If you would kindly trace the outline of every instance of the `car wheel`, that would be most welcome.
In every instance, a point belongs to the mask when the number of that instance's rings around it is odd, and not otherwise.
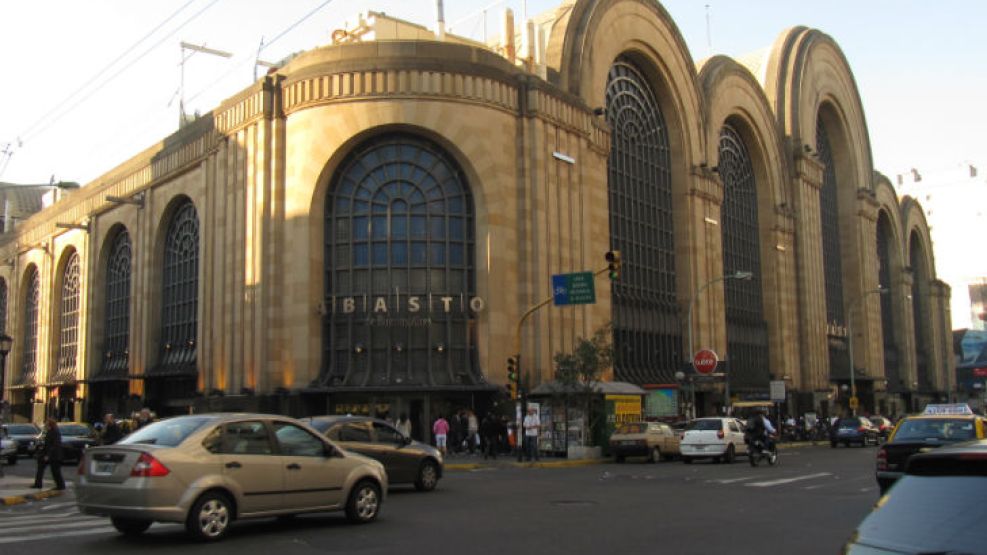
[[[751,467],[757,467],[759,462],[759,458],[757,455],[751,454],[749,453],[748,457],[749,463]]]
[[[625,461],[625,457],[622,455],[616,455],[615,458],[615,462],[619,464],[623,463]]]
[[[368,480],[360,481],[352,490],[345,508],[346,515],[349,521],[356,524],[362,524],[371,522],[377,517],[381,502],[381,494],[379,486]]]
[[[685,464],[691,464],[693,463],[693,459],[690,457],[682,455],[682,462]]]
[[[724,458],[724,462],[728,464],[734,463],[736,459],[735,449],[732,444],[728,446]]]
[[[122,534],[126,536],[136,536],[141,534],[147,530],[151,525],[151,521],[119,517],[112,517],[111,520],[112,525]]]
[[[426,460],[421,463],[415,484],[415,488],[419,491],[429,491],[434,490],[437,485],[439,473],[438,468],[435,462],[430,460]]]
[[[651,463],[657,463],[661,461],[663,457],[660,448],[656,446],[652,449],[651,454]]]
[[[831,448],[837,448],[837,444],[838,445],[836,441],[831,441]]]
[[[7,464],[10,465],[16,465],[18,461],[18,458],[16,454],[12,455],[7,458]]]
[[[186,521],[186,529],[189,534],[198,539],[206,541],[215,541],[220,539],[227,533],[229,526],[233,519],[233,513],[232,504],[227,496],[219,492],[207,492],[200,497],[193,506]]]

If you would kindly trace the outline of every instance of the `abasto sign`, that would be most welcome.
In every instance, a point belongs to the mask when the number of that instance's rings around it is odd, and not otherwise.
[[[366,295],[355,297],[330,297],[327,312],[334,316],[343,315],[366,316],[367,325],[386,327],[424,327],[431,324],[431,317],[435,312],[446,314],[454,313],[467,314],[475,314],[485,310],[485,300],[479,296],[467,297],[463,294],[456,296],[430,294],[415,296],[396,295],[390,296],[376,296]]]

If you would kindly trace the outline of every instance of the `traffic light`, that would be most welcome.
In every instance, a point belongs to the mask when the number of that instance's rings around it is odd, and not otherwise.
[[[508,387],[512,401],[513,400],[517,399],[519,387],[519,376],[518,361],[519,357],[515,356],[507,358],[507,369]]]
[[[619,279],[621,270],[621,254],[619,250],[615,250],[613,251],[608,251],[605,256],[608,266],[608,275],[611,280],[615,281]]]

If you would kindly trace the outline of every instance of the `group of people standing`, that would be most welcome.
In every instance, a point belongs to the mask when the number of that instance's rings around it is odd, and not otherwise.
[[[506,416],[499,417],[492,413],[487,413],[479,424],[474,412],[467,409],[462,409],[448,418],[440,415],[433,423],[432,430],[436,446],[444,454],[466,452],[473,454],[478,450],[482,452],[485,459],[491,458],[496,459],[498,453],[510,452],[516,445],[516,424],[509,422]],[[541,424],[535,407],[529,407],[528,414],[523,418],[524,431],[523,452],[528,460],[539,460],[538,440]]]

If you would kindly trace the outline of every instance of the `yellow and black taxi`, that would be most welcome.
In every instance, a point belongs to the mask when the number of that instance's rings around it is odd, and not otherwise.
[[[876,458],[876,480],[883,495],[903,473],[907,460],[914,454],[927,452],[940,447],[970,440],[987,438],[987,419],[974,413],[967,404],[929,404],[921,414],[905,417],[897,425],[885,444],[879,448]]]

